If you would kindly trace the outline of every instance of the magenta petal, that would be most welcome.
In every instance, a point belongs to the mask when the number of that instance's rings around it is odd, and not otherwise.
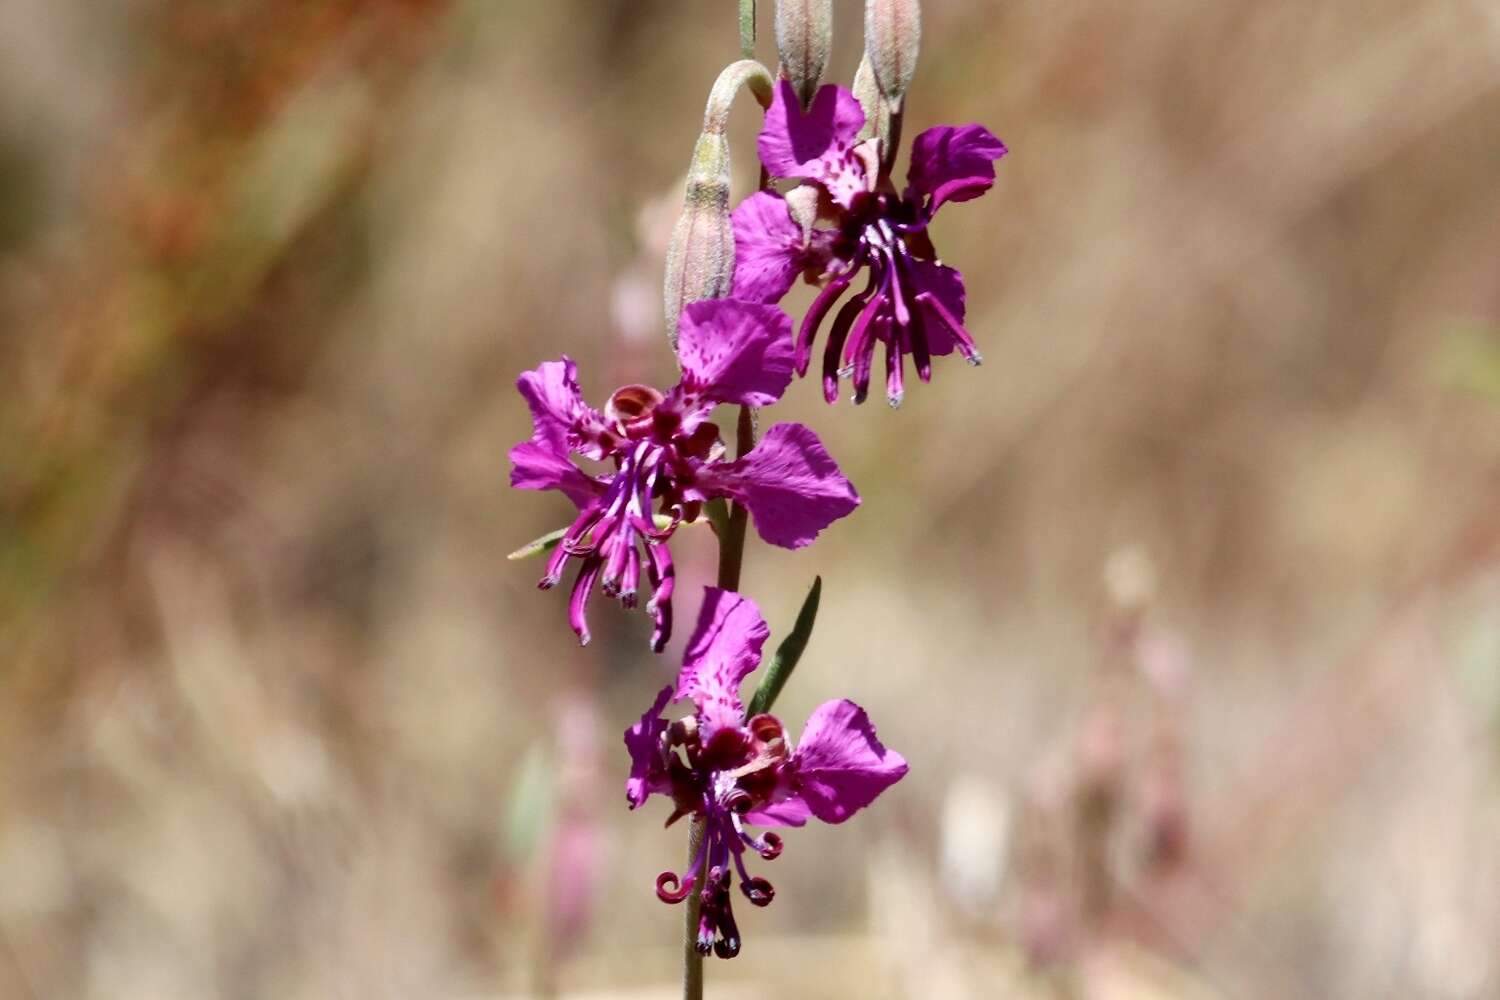
[[[533,439],[553,445],[555,451],[567,450],[569,433],[577,417],[588,409],[581,396],[577,380],[577,370],[575,362],[565,355],[560,360],[541,363],[536,370],[523,373],[517,380],[517,387],[527,402],[532,414],[534,427]]]
[[[802,228],[791,218],[785,201],[775,193],[760,191],[743,200],[732,214],[735,248],[733,298],[752,302],[777,303],[788,292],[799,273],[812,263],[810,253],[802,247]]]
[[[955,269],[935,262],[914,258],[908,260],[910,289],[909,293],[912,298],[923,292],[930,292],[952,316],[962,322],[965,312],[966,295],[962,275]],[[958,342],[945,324],[937,322],[925,322],[922,327],[925,334],[929,353],[933,356],[945,356],[953,352]]]
[[[556,489],[564,493],[581,509],[600,495],[605,487],[584,473],[572,463],[565,452],[554,451],[549,445],[532,440],[520,443],[511,449],[509,457],[513,465],[510,476],[510,486],[523,489],[542,490]]]
[[[704,600],[696,626],[688,642],[676,689],[676,698],[691,698],[697,706],[699,724],[705,739],[719,728],[740,726],[744,711],[738,692],[742,681],[760,663],[762,646],[770,633],[754,602],[738,593],[706,586]]]
[[[799,827],[804,825],[812,813],[807,803],[801,797],[795,796],[751,811],[745,814],[743,821],[751,825],[765,827],[772,826],[786,826]]]
[[[965,201],[982,195],[993,184],[995,177],[994,162],[1009,152],[1003,143],[982,126],[973,124],[961,126],[939,126],[925,130],[913,141],[908,174],[909,189],[923,196],[931,196],[930,213],[946,201]]]
[[[790,82],[783,79],[778,85],[758,139],[758,150],[763,164],[774,177],[818,177],[823,170],[818,161],[826,156],[837,158],[854,143],[865,121],[864,111],[850,91],[834,85],[820,87],[807,111],[803,112]]]
[[[660,715],[672,697],[673,688],[669,685],[660,691],[654,703],[643,715],[638,723],[625,731],[624,741],[631,760],[631,769],[626,784],[627,801],[632,809],[638,807],[652,794],[671,790],[660,746],[660,738],[669,726]]]
[[[790,317],[775,305],[726,299],[712,299],[691,303],[684,308],[678,330],[678,356],[683,372],[683,386],[703,400],[720,403],[765,406],[778,401],[792,379],[793,346]]]
[[[712,475],[715,488],[748,507],[759,534],[770,543],[794,549],[810,544],[823,528],[854,510],[860,502],[858,495],[812,430],[799,423],[784,423],[773,426],[747,456],[707,472]]]
[[[863,708],[848,700],[835,700],[820,705],[809,719],[793,758],[800,795],[812,815],[827,823],[840,823],[875,799],[878,795],[905,775],[909,767],[901,755],[882,746]]]

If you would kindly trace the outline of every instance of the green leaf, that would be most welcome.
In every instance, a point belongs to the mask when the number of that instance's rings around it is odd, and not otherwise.
[[[541,536],[512,552],[506,557],[510,560],[521,560],[545,553],[556,547],[569,529],[565,527],[554,530]]]
[[[769,711],[786,683],[801,657],[811,636],[818,609],[821,591],[821,577],[817,576],[809,591],[795,622],[793,629],[780,644],[751,701],[747,713],[747,718]]]
[[[557,547],[570,528],[564,527],[544,534],[507,555],[508,560],[522,560],[546,553]],[[658,514],[653,516],[653,522],[658,530],[664,530],[672,524],[672,520],[669,516]]]

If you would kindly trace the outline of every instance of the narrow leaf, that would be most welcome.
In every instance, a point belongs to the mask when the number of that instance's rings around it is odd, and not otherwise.
[[[563,527],[544,534],[512,552],[506,557],[510,560],[521,560],[545,553],[556,547],[567,532],[569,528]]]
[[[770,711],[775,701],[801,657],[811,636],[818,609],[821,591],[821,577],[817,576],[799,612],[792,630],[779,645],[747,709],[747,718]]]

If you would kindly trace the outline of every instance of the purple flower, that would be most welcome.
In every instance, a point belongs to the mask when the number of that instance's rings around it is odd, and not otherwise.
[[[894,407],[902,401],[905,359],[910,354],[922,382],[930,380],[931,358],[958,351],[974,365],[981,357],[964,325],[965,291],[960,273],[940,262],[926,230],[941,205],[979,197],[995,182],[994,162],[1007,153],[1006,146],[980,125],[938,126],[918,135],[913,144],[906,188],[898,195],[887,170],[880,169],[879,139],[856,140],[866,116],[851,92],[832,85],[821,87],[807,111],[803,111],[789,82],[780,82],[758,140],[761,160],[773,177],[800,179],[818,189],[820,217],[832,221],[832,227],[804,227],[794,220],[783,197],[773,192],[760,192],[746,199],[733,213],[736,250],[735,297],[754,301],[778,303],[801,272],[823,287],[802,322],[796,341],[795,361],[798,375],[806,375],[817,330],[862,270],[869,272],[865,287],[846,301],[834,317],[823,355],[823,390],[828,403],[836,400],[839,377],[852,376],[856,403],[867,398],[876,343],[884,343],[887,397]]]
[[[773,831],[754,836],[745,826],[802,826],[810,816],[829,823],[843,822],[907,773],[906,760],[881,744],[864,710],[848,700],[827,701],[813,712],[795,749],[778,718],[764,713],[746,721],[738,692],[743,679],[757,667],[768,630],[755,604],[738,593],[709,588],[676,685],[664,688],[639,722],[624,733],[632,765],[625,792],[632,810],[653,794],[669,796],[675,804],[667,825],[687,814],[703,820],[706,828],[697,854],[682,875],[665,870],[655,882],[659,899],[676,904],[697,890],[702,904],[696,948],[728,959],[739,952],[740,940],[732,911],[730,888],[737,872],[741,890],[754,906],[770,904],[775,890],[765,878],[748,874],[744,858],[747,849],[770,861],[780,854],[783,842]],[[669,724],[661,714],[673,699],[691,699],[696,711]]]
[[[725,497],[746,507],[764,540],[793,550],[810,543],[823,528],[856,508],[860,498],[811,430],[798,423],[776,424],[746,456],[728,461],[718,427],[707,419],[716,404],[768,405],[779,398],[793,377],[790,319],[776,306],[731,300],[693,302],[682,311],[678,350],[683,379],[665,394],[647,385],[629,385],[615,391],[602,413],[588,406],[581,397],[574,362],[565,356],[521,375],[517,386],[532,410],[534,434],[510,450],[512,487],[562,491],[581,511],[556,548],[539,585],[544,589],[556,586],[569,559],[580,562],[569,604],[570,623],[583,644],[590,640],[584,609],[596,583],[628,608],[635,607],[643,571],[653,592],[647,607],[656,620],[650,646],[659,652],[670,636],[674,572],[667,541],[680,522],[696,520],[705,501]],[[613,464],[613,471],[590,475],[572,462],[572,455]],[[657,511],[671,520],[662,528],[652,520]]]

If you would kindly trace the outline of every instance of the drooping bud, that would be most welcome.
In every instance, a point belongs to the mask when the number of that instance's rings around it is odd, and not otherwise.
[[[819,84],[827,64],[832,40],[832,0],[777,0],[775,12],[775,33],[781,74],[791,82],[804,109],[808,107]]]
[[[724,135],[705,133],[698,138],[686,183],[683,210],[674,228],[666,255],[663,301],[668,338],[675,352],[678,320],[684,304],[702,299],[723,297],[733,285],[734,244],[729,205],[729,152]]]
[[[920,43],[920,0],[866,0],[865,15],[865,50],[881,93],[894,111],[899,112],[903,98],[915,71]]]
[[[690,302],[728,295],[733,285],[734,241],[730,213],[730,155],[725,133],[734,98],[742,86],[749,86],[762,107],[770,105],[773,81],[765,67],[753,60],[741,60],[723,69],[708,98],[702,131],[696,143],[686,182],[684,204],[667,249],[663,297],[666,332],[675,353],[678,321],[683,307]]]

